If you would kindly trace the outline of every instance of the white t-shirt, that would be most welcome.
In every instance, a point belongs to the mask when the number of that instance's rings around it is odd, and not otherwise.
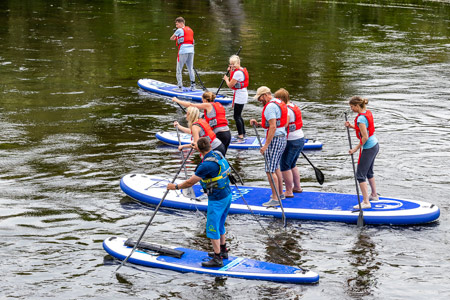
[[[248,100],[248,92],[247,88],[243,88],[243,89],[234,90],[234,103],[241,104],[247,104]],[[234,73],[234,74],[231,80],[234,79],[240,82],[244,81],[245,77],[244,73],[242,71],[238,70]]]

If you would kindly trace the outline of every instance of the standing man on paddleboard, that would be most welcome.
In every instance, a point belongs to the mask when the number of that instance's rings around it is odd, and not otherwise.
[[[372,207],[370,201],[377,201],[379,198],[377,193],[373,169],[375,158],[379,151],[379,145],[376,136],[374,135],[375,129],[373,116],[370,110],[366,109],[366,105],[368,104],[368,100],[357,96],[355,96],[350,99],[349,104],[352,111],[359,114],[355,117],[354,124],[352,124],[348,121],[346,121],[344,126],[355,129],[357,137],[360,141],[357,146],[349,150],[349,154],[352,154],[359,150],[360,152],[356,173],[356,178],[359,183],[361,191],[363,195],[363,201],[361,204],[361,209],[367,209]],[[368,193],[368,187],[366,181],[366,177],[371,188],[371,194]],[[359,203],[353,207],[359,210]]]
[[[237,143],[243,143],[245,136],[245,124],[243,119],[241,115],[245,104],[247,104],[248,100],[248,92],[247,88],[249,84],[249,75],[247,69],[240,66],[240,58],[236,55],[232,55],[229,59],[229,66],[228,71],[230,71],[230,78],[226,75],[222,78],[226,83],[228,87],[234,90],[233,101],[232,106],[234,110],[234,118],[236,125],[238,133],[237,138]]]
[[[276,194],[280,195],[280,199],[284,199],[283,190],[283,183],[282,174],[280,170],[280,162],[287,143],[287,132],[286,127],[289,122],[289,118],[286,104],[279,99],[273,98],[270,90],[267,86],[262,86],[257,89],[257,92],[254,98],[264,105],[262,113],[262,121],[258,122],[254,119],[250,119],[250,124],[253,125],[261,126],[265,129],[266,135],[266,140],[260,151],[265,157],[265,169],[272,191],[271,199],[267,202],[263,203],[263,206],[278,206],[281,204]],[[276,186],[272,183],[271,178],[272,178]]]
[[[207,138],[203,137],[197,140],[197,150],[202,154],[203,160],[197,167],[194,175],[180,184],[174,184],[170,183],[166,186],[168,190],[175,190],[188,188],[200,181],[204,191],[208,194],[208,201],[206,231],[207,237],[211,239],[214,251],[214,253],[210,253],[211,260],[202,263],[203,267],[223,267],[223,258],[228,259],[228,250],[226,246],[225,232],[226,234],[225,223],[231,203],[232,197],[230,186],[230,167],[227,160],[219,153],[211,150],[211,144]]]
[[[195,75],[193,67],[194,57],[194,34],[193,30],[189,27],[185,25],[185,21],[183,17],[179,17],[175,19],[176,30],[170,38],[171,40],[175,40],[178,48],[176,75],[178,87],[175,91],[183,92],[182,72],[184,65],[186,65],[189,75],[191,83],[191,90],[194,91],[195,89]]]

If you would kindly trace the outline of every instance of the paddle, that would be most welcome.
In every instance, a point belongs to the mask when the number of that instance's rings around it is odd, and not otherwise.
[[[225,81],[223,78],[222,81],[216,93],[216,97],[217,96],[222,86]],[[239,54],[242,48],[242,46],[240,46],[238,51],[237,51],[236,55],[240,55]],[[227,70],[226,76],[230,75],[229,74],[229,70]]]
[[[360,211],[357,222],[357,226],[360,227],[364,226],[363,210],[362,210],[359,191],[357,180],[356,177],[356,172],[354,162],[353,152],[351,155],[352,162],[353,172],[355,183],[356,190],[358,199],[359,211]],[[350,136],[349,128],[347,127],[348,140],[349,142],[350,149],[352,149],[351,137]],[[347,116],[347,112],[345,112],[345,120],[348,121]]]
[[[193,69],[194,70],[197,77],[204,91],[208,91],[208,90],[204,85],[199,75],[198,74],[197,70],[196,70],[194,66]]]
[[[195,199],[195,192],[194,192],[192,187],[191,187],[187,189],[183,189],[183,194],[188,197],[192,199]],[[178,126],[176,126],[176,130],[179,144],[180,147],[181,145],[181,141]],[[183,163],[184,159],[183,151],[180,151],[181,160]],[[186,167],[184,167],[185,179],[189,179],[188,178]]]
[[[272,173],[269,172],[269,175],[274,188],[276,193],[276,195],[280,203],[280,207],[282,212],[282,220],[285,228],[287,225],[287,223],[284,210],[282,203],[277,186],[276,186],[273,178]],[[256,127],[253,123],[253,127],[260,146],[261,148],[263,147]],[[267,163],[267,161],[265,156],[263,154],[265,161],[266,165]]]
[[[244,185],[244,183],[240,175],[239,174],[234,168],[231,164],[229,164],[231,169],[232,169],[234,173],[238,176],[239,182],[242,184],[240,185]]]
[[[135,250],[138,246],[142,238],[150,225],[159,209],[166,197],[169,191],[167,189],[160,201],[151,217],[142,233],[141,234],[129,255],[126,257],[118,267],[115,272],[116,272],[124,265],[134,252]],[[191,154],[193,150],[193,148],[192,147],[184,161],[183,161],[181,166],[172,180],[171,183],[174,183],[179,174],[184,166],[187,160]]]
[[[179,107],[185,112],[183,113],[187,113],[184,107],[179,104],[180,103],[176,102]]]
[[[312,164],[312,163],[304,153],[303,150],[301,153],[304,157],[309,163],[313,168],[315,172],[316,178],[319,184],[322,185],[324,182],[324,176],[322,172]]]

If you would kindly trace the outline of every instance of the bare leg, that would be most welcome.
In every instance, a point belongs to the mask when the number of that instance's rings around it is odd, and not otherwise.
[[[277,190],[276,186],[274,186],[271,179],[271,174],[273,179],[273,180],[277,186],[278,179],[276,175],[276,173],[270,173],[268,172],[266,173],[271,187],[272,193],[272,199],[277,200],[278,200],[276,194],[277,196]]]
[[[375,178],[373,177],[369,179],[368,179],[370,187],[371,187],[371,196],[376,197],[377,195],[376,189]]]
[[[226,241],[225,234],[224,234],[220,236],[220,244],[223,245],[227,242]]]
[[[363,196],[363,203],[368,204],[370,204],[369,199],[368,191],[368,187],[366,182],[360,182],[360,189]]]
[[[279,168],[275,171],[277,178],[278,179],[274,182],[279,186],[277,186],[279,193],[280,197],[283,193],[283,179],[282,174]],[[274,179],[275,181],[275,178]]]
[[[211,239],[211,240],[213,247],[215,253],[220,253],[220,239]]]
[[[300,174],[297,166],[296,166],[292,169],[291,168],[292,173],[293,183],[294,186],[293,189],[297,190],[301,190],[300,178]]]
[[[293,174],[291,170],[286,170],[288,171],[282,171],[282,175],[285,185],[285,196],[291,196],[293,195],[293,191],[292,189],[294,184],[293,183]]]

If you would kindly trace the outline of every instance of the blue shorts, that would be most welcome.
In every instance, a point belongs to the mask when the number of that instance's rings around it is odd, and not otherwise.
[[[292,140],[288,140],[280,162],[280,167],[281,171],[287,171],[293,169],[296,165],[297,160],[304,146],[304,138],[298,138],[300,139]]]
[[[232,197],[231,192],[228,196],[220,200],[208,201],[207,213],[206,232],[207,237],[211,239],[220,239],[220,235],[226,234],[225,225],[225,221],[227,217],[231,203]]]
[[[286,138],[285,136],[282,136],[278,137],[274,137],[268,147],[264,153],[266,163],[265,166],[265,172],[270,173],[274,173],[280,166],[280,160],[286,146]]]

